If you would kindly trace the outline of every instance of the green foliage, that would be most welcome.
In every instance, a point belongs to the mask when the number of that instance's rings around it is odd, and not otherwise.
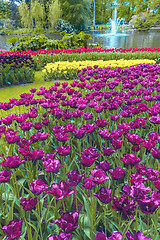
[[[30,10],[32,18],[32,26],[35,28],[42,28],[44,26],[45,22],[44,19],[45,21],[45,12],[44,7],[39,1],[35,0],[36,1],[31,1],[31,10]]]
[[[80,32],[79,34],[73,33],[75,32],[68,34],[64,32],[62,32],[61,35],[63,36],[62,41],[66,43],[64,44],[66,44],[66,48],[75,48],[82,47],[87,48],[87,39],[92,39],[91,35],[89,34],[83,33],[85,32]],[[68,41],[66,42],[64,41]]]
[[[32,83],[34,80],[34,70],[28,67],[23,66],[22,68],[14,69],[10,69],[10,65],[8,63],[4,69],[0,63],[0,87],[15,85],[23,84],[28,83]]]
[[[64,48],[62,49],[75,48],[82,47],[87,48],[87,39],[92,39],[91,35],[83,32],[78,33],[80,34],[72,33],[70,34],[63,32],[60,34],[63,36],[62,40],[53,40],[49,39],[44,35],[43,34],[39,35],[35,35],[22,37],[19,41],[18,45],[10,48],[11,51],[21,51],[30,50],[34,51],[42,49],[53,49]]]
[[[26,27],[30,28],[32,25],[32,18],[30,12],[30,10],[28,6],[25,1],[26,0],[22,0],[22,2],[19,7],[19,12],[21,20],[22,25],[25,27]]]
[[[14,45],[15,47],[15,44],[18,40],[18,38],[16,37],[14,37],[10,39],[9,38],[8,43],[11,43],[13,47]]]
[[[60,0],[62,8],[63,13],[62,18],[68,21],[73,26],[76,31],[81,31],[85,30],[86,26],[87,25],[90,18],[91,12],[91,5],[92,1],[90,0]]]
[[[157,64],[159,61],[160,63],[159,53],[158,51],[150,52],[144,51],[143,53],[142,51],[140,52],[136,51],[138,52],[85,52],[87,53],[84,52],[80,54],[75,53],[69,54],[71,53],[55,54],[41,54],[37,57],[38,56],[32,56],[32,57],[34,61],[34,67],[36,70],[40,70],[48,63],[52,62],[67,61],[72,62],[74,61],[97,60],[97,59],[106,61],[109,60],[113,60],[124,59],[128,60],[133,59],[146,59],[155,60]]]
[[[60,18],[62,14],[61,6],[59,2],[59,0],[54,0],[56,1],[51,0],[53,1],[49,4],[49,9],[48,18],[51,28],[54,29],[56,23]]]
[[[11,17],[11,6],[9,2],[0,0],[0,19],[7,19]]]
[[[70,23],[65,21],[66,20],[60,19],[59,19],[56,24],[55,26],[55,30],[62,32],[66,32],[69,33],[73,32],[73,28]]]
[[[138,30],[148,30],[154,25],[152,21],[149,17],[147,17],[144,19],[137,18],[135,22],[135,28]]]
[[[96,23],[106,23],[110,20],[108,19],[111,18],[113,10],[112,8],[113,4],[113,2],[108,0],[96,0],[95,2],[96,8],[95,6],[95,11]],[[93,14],[92,13],[92,17],[91,22],[93,18]],[[93,12],[93,9],[90,10]]]

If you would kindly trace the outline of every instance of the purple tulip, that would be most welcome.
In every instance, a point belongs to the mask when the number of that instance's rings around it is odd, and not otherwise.
[[[99,162],[99,165],[96,165],[96,168],[100,168],[104,171],[107,172],[105,171],[109,170],[110,166],[111,163],[106,161],[106,160]]]
[[[109,156],[113,154],[113,153],[117,151],[114,150],[110,147],[104,147],[103,145],[102,149],[103,147],[103,155],[105,156]]]
[[[57,148],[53,151],[56,152],[61,156],[65,156],[69,155],[71,147],[72,146],[68,146],[60,145],[59,148]]]
[[[122,240],[123,237],[122,234],[116,231],[115,230],[112,234],[112,236],[108,238],[104,235],[106,234],[101,233],[97,233],[96,236],[96,240]]]
[[[45,192],[51,194],[56,197],[56,200],[59,200],[64,198],[65,197],[74,193],[74,191],[70,189],[69,184],[68,182],[62,181],[58,183],[54,183],[50,186],[52,187]]]
[[[61,162],[57,159],[48,159],[42,162],[42,163],[44,167],[44,170],[47,172],[52,172],[57,173],[58,172],[60,168],[64,167],[64,165],[59,165],[60,163]]]
[[[159,159],[160,159],[160,149],[152,148],[152,149],[151,153],[154,158]]]
[[[76,130],[75,124],[66,124],[65,126],[64,124],[63,131],[66,132],[72,132]]]
[[[84,130],[75,130],[73,133],[74,137],[78,139],[84,138],[82,137],[84,136],[86,131]]]
[[[132,200],[131,203],[128,199],[125,193],[122,193],[120,198],[118,201],[117,197],[113,196],[113,203],[112,208],[117,211],[120,211],[122,214],[122,218],[124,219],[128,219],[129,216],[131,218],[134,219],[134,214],[133,216],[132,211],[135,211],[136,209],[137,204]]]
[[[1,171],[0,172],[0,183],[2,183],[9,182],[11,173],[13,172],[6,169],[5,169]]]
[[[90,177],[94,183],[99,184],[101,184],[110,179],[109,178],[109,177],[105,175],[105,171],[104,171],[101,169],[92,169],[91,172],[91,176]]]
[[[52,235],[47,238],[47,240],[72,240],[72,236],[71,233],[67,233],[60,231],[58,235]]]
[[[31,185],[30,183],[31,188],[31,192],[32,192],[37,195],[39,195],[43,192],[48,189],[48,185],[44,183],[41,179],[36,180],[32,181]]]
[[[135,185],[130,186],[127,184],[123,187],[123,191],[125,191],[128,195],[129,197],[134,199],[136,202],[138,199],[142,199],[144,195],[148,193],[150,190],[151,192],[151,188],[149,187],[144,187],[146,186],[142,183],[140,183],[136,182]]]
[[[149,121],[154,124],[160,124],[160,116],[154,116],[150,118],[149,117]]]
[[[118,180],[122,179],[125,172],[126,171],[120,168],[121,167],[117,167],[114,169],[110,169],[109,171],[113,180]]]
[[[88,112],[86,112],[83,114],[83,118],[86,120],[92,119],[93,118],[93,114]]]
[[[112,144],[115,149],[120,149],[122,146],[123,140],[121,140],[118,138],[119,139],[114,139],[112,140]]]
[[[117,121],[120,117],[120,115],[119,117],[116,113],[115,115],[110,115],[111,120],[113,121]]]
[[[55,133],[54,135],[57,140],[61,142],[65,142],[65,141],[69,140],[69,133],[59,132],[60,133]]]
[[[139,231],[133,234],[133,235],[128,231],[127,230],[126,235],[127,239],[130,240],[154,240],[148,237],[145,237],[142,232]]]
[[[1,162],[0,165],[4,166],[5,167],[12,168],[10,169],[14,168],[12,169],[17,168],[18,168],[22,162],[23,163],[25,161],[24,159],[20,159],[20,155],[11,155],[13,156],[4,157],[4,160],[6,161]]]
[[[112,189],[108,189],[103,187],[102,186],[98,193],[93,193],[93,195],[97,197],[101,202],[107,204],[113,200],[112,196],[111,198]]]
[[[97,149],[96,149],[92,147],[87,148],[89,149],[84,149],[82,153],[81,151],[81,157],[80,155],[81,161],[81,163],[85,166],[89,167],[99,158],[97,157],[102,155],[103,154],[99,154]]]
[[[95,122],[97,127],[102,127],[102,128],[108,125],[110,123],[105,121],[107,120],[103,119],[105,120],[98,119],[93,122]]]
[[[91,178],[86,177],[86,178],[83,179],[83,185],[80,185],[84,188],[87,189],[91,189],[96,186],[96,185]]]
[[[29,197],[28,200],[23,197],[22,196],[20,205],[22,205],[23,209],[26,211],[32,211],[32,209],[36,206],[37,202],[37,197],[35,198]]]
[[[23,131],[29,131],[33,125],[32,121],[24,121],[26,122],[22,122],[19,126]]]
[[[66,175],[68,176],[68,183],[72,186],[77,186],[80,182],[82,178],[83,176],[84,178],[85,173],[83,173],[80,175],[79,171],[75,169],[73,169],[72,172],[68,172]]]
[[[14,220],[10,221],[8,225],[4,226],[0,229],[4,230],[2,231],[5,232],[8,237],[8,238],[6,239],[11,240],[18,238],[22,235],[22,232],[21,232],[23,220],[21,219],[17,220],[19,219],[12,219]]]
[[[130,154],[123,154],[123,159],[121,156],[120,159],[123,163],[124,161],[124,164],[129,165],[132,167],[137,164],[141,161],[141,159],[137,157],[136,156],[136,155],[132,153]]]
[[[60,219],[56,219],[54,222],[56,225],[57,223],[59,227],[63,229],[62,230],[66,233],[71,233],[72,231],[76,231],[74,230],[78,227],[78,223],[79,213],[77,212],[72,212],[74,213],[65,212],[67,213],[63,213]]]
[[[148,214],[153,214],[154,211],[159,207],[160,203],[160,193],[156,192],[153,191],[151,196],[146,196],[148,195],[143,196],[143,198],[142,199],[138,199],[138,205],[139,205],[142,212]]]

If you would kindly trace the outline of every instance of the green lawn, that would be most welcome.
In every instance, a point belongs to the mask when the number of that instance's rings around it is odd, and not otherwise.
[[[43,73],[40,71],[39,71],[35,73],[35,81],[34,83],[18,86],[9,87],[3,88],[0,89],[0,102],[7,102],[12,98],[19,98],[19,95],[23,93],[29,93],[31,88],[34,88],[39,89],[40,87],[44,87],[48,88],[54,84],[54,81],[48,82],[44,82],[43,77]],[[63,82],[65,81],[60,81]],[[70,80],[69,82],[71,82]]]

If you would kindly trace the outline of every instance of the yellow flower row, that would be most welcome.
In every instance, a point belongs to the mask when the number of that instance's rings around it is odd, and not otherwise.
[[[127,60],[122,59],[120,60],[115,60],[105,61],[101,60],[93,61],[88,60],[84,61],[75,61],[71,62],[65,61],[52,63],[48,63],[43,70],[43,73],[49,72],[48,73],[57,71],[58,72],[62,72],[67,73],[67,70],[73,70],[71,69],[77,70],[75,69],[80,69],[80,70],[89,66],[94,67],[92,66],[97,65],[101,68],[104,68],[108,66],[109,66],[112,68],[122,67],[123,68],[129,67],[133,65],[144,64],[155,64],[155,61],[153,60],[145,59]]]

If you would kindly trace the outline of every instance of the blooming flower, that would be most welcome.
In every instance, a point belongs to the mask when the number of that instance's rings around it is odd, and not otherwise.
[[[91,174],[90,178],[92,179],[94,183],[99,184],[101,184],[110,179],[109,178],[109,177],[105,175],[105,171],[104,171],[101,169],[95,169],[97,168],[91,170]]]
[[[153,240],[151,238],[147,237],[144,236],[142,232],[139,231],[133,234],[133,235],[128,231],[127,230],[126,235],[127,239],[130,240]]]
[[[136,210],[136,207],[137,205],[133,200],[130,202],[127,197],[125,193],[122,193],[120,198],[118,201],[117,197],[113,196],[113,203],[112,208],[117,211],[120,211],[122,214],[122,218],[124,219],[128,219],[128,216],[133,219],[134,219],[134,215],[133,215],[132,211]]]
[[[58,172],[60,168],[64,167],[64,165],[60,165],[59,166],[60,162],[58,159],[54,159],[48,158],[48,159],[42,162],[43,166],[44,166],[44,170],[47,172],[53,172],[57,173]]]
[[[52,187],[45,192],[51,194],[56,197],[56,200],[59,200],[64,198],[65,197],[74,193],[74,191],[69,188],[69,183],[64,181],[59,182],[61,183],[54,183],[50,186]]]
[[[130,154],[123,154],[123,158],[121,157],[120,156],[120,160],[124,162],[124,164],[129,165],[132,167],[141,161],[141,159],[137,157],[136,156],[136,155],[132,153]]]
[[[97,197],[101,202],[106,204],[112,201],[114,199],[111,197],[112,189],[108,189],[103,187],[101,187],[98,193],[93,193],[93,195]]]
[[[80,175],[79,171],[75,169],[73,169],[72,172],[68,172],[67,174],[68,178],[68,182],[71,186],[75,186],[79,184],[82,178],[85,174],[86,173],[83,173]]]
[[[20,205],[22,205],[22,206],[25,211],[30,211],[36,206],[37,202],[37,197],[35,198],[29,197],[28,200],[23,197],[22,196]]]
[[[69,155],[69,154],[71,147],[72,146],[68,146],[60,145],[59,148],[57,148],[53,151],[56,152],[61,156],[65,156]]]
[[[24,162],[25,160],[24,159],[20,159],[20,155],[11,155],[13,156],[4,157],[4,160],[6,161],[1,162],[0,165],[4,166],[5,167],[14,168],[12,169],[17,168],[18,168],[20,164]]]
[[[104,147],[103,145],[102,149],[103,147],[103,155],[105,156],[109,156],[111,155],[116,151],[114,150],[110,147]]]
[[[47,240],[72,240],[72,236],[71,233],[67,233],[60,231],[58,235],[52,235],[47,238]]]
[[[31,188],[31,192],[32,192],[37,195],[39,195],[44,191],[48,189],[48,185],[44,183],[41,179],[36,180],[32,181],[31,185],[30,183]]]
[[[154,158],[159,159],[160,159],[160,149],[152,148],[152,149],[151,153]]]
[[[66,233],[69,233],[73,231],[75,231],[75,230],[78,226],[78,221],[79,213],[77,212],[72,212],[74,213],[65,212],[67,213],[63,213],[61,217],[61,218],[55,220],[54,222],[56,225],[57,223],[59,227],[63,229],[62,230]]]
[[[122,234],[116,231],[113,232],[111,237],[107,238],[104,233],[97,233],[96,236],[96,240],[122,240],[123,237]]]
[[[123,176],[125,172],[125,170],[120,168],[121,167],[117,167],[114,169],[110,169],[109,171],[113,180],[118,180],[122,179]]]
[[[89,167],[99,158],[97,157],[102,155],[98,153],[98,150],[90,146],[88,149],[84,149],[82,153],[81,151],[81,155],[80,157],[81,159],[81,163],[85,166]]]
[[[6,169],[5,169],[1,171],[0,172],[0,183],[9,182],[11,173],[13,172]]]
[[[10,221],[8,225],[2,227],[1,229],[5,232],[8,237],[8,238],[6,239],[11,240],[18,238],[22,235],[22,232],[21,232],[23,220],[21,219],[17,220],[19,219],[12,219],[14,220]]]

